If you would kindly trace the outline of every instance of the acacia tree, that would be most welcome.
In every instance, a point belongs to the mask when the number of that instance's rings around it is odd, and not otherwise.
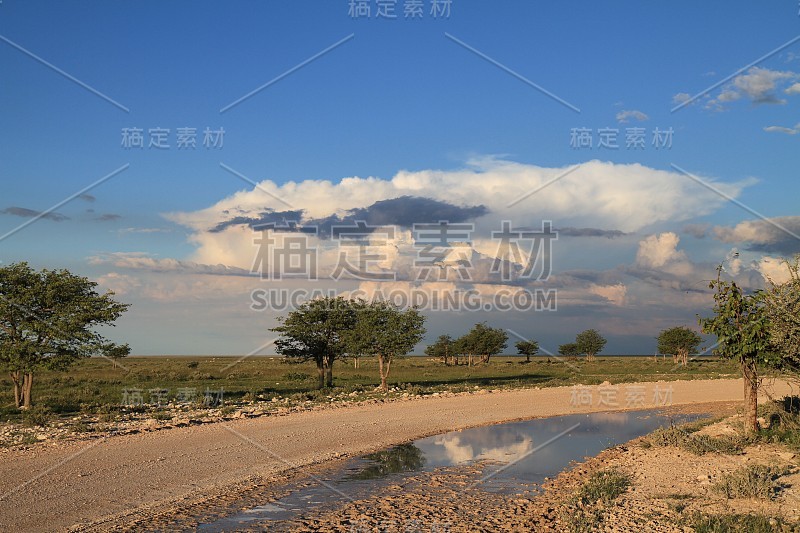
[[[457,357],[453,351],[454,340],[448,335],[440,335],[434,343],[425,348],[425,354],[430,357],[437,358],[441,358],[446,366],[449,365],[450,358],[453,357],[456,365],[458,364]]]
[[[559,346],[558,351],[560,355],[569,358],[574,358],[578,357],[581,353],[576,343],[566,343]]]
[[[703,339],[696,332],[685,326],[681,326],[663,330],[659,335],[658,339],[658,351],[663,354],[668,354],[673,356],[673,361],[677,364],[679,361],[685,367],[688,363],[688,356],[693,355],[698,353],[698,348]]]
[[[724,357],[737,360],[740,366],[744,383],[744,397],[745,411],[744,430],[751,433],[758,431],[757,412],[757,397],[759,384],[758,371],[758,363],[774,364],[774,357],[770,354],[769,323],[764,308],[764,298],[762,293],[745,294],[736,283],[721,280],[722,265],[717,268],[717,279],[710,283],[710,288],[716,289],[714,296],[715,304],[713,310],[714,316],[698,319],[704,333],[713,334],[718,337],[718,345],[714,352]]]
[[[392,303],[376,301],[365,305],[361,303],[356,310],[356,320],[353,328],[343,334],[344,343],[349,352],[375,354],[378,359],[382,390],[388,392],[388,377],[393,359],[408,353],[421,341],[425,333],[424,323],[425,318],[415,307],[402,311]]]
[[[507,344],[508,336],[504,329],[496,328],[492,328],[483,323],[478,323],[466,334],[456,341],[456,352],[466,355],[468,359],[468,366],[472,366],[473,362],[473,357],[477,356],[481,357],[482,362],[488,363],[491,356],[501,353]]]
[[[115,369],[118,365],[118,360],[127,356],[130,355],[130,347],[127,343],[123,345],[119,345],[111,343],[107,343],[100,348],[100,355],[112,360]]]
[[[520,355],[526,355],[526,362],[530,363],[530,357],[537,354],[539,350],[539,345],[537,341],[533,340],[525,340],[521,341],[518,341],[515,345]]]
[[[332,368],[335,360],[344,358],[348,350],[344,338],[356,325],[356,309],[359,304],[341,297],[326,297],[305,302],[285,317],[278,317],[281,325],[271,330],[281,335],[275,342],[277,353],[297,361],[315,361],[318,372],[318,388],[333,387]]]
[[[64,371],[81,358],[109,353],[116,355],[129,352],[127,345],[118,346],[108,341],[94,330],[97,326],[112,325],[130,306],[115,301],[110,291],[102,295],[96,292],[97,283],[63,270],[33,270],[27,263],[21,262],[0,268],[0,365],[9,372],[13,384],[16,407],[31,407],[34,373],[41,369]]]
[[[768,319],[770,341],[777,355],[774,365],[785,369],[800,370],[800,254],[791,262],[786,262],[791,277],[786,282],[777,284],[770,280],[769,287],[764,293],[764,310]]]
[[[607,342],[607,340],[601,336],[597,330],[593,329],[589,329],[577,334],[575,343],[579,354],[586,354],[587,358],[587,361],[594,361],[595,356],[602,351]]]

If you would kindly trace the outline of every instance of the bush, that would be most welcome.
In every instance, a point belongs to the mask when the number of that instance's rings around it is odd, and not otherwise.
[[[576,501],[582,504],[589,504],[601,501],[606,504],[610,502],[626,491],[630,484],[630,480],[629,476],[617,470],[613,470],[602,471],[592,474],[587,482],[580,490],[576,496]]]
[[[795,396],[787,397],[780,400],[766,403],[759,408],[759,415],[765,418],[768,423],[768,428],[761,431],[759,435],[760,439],[767,442],[783,443],[796,451],[800,451],[800,397]]]
[[[603,518],[603,507],[612,503],[617,497],[625,492],[630,485],[630,477],[620,471],[613,469],[605,471],[595,472],[568,503],[568,507],[561,514],[561,518],[566,524],[569,530],[575,532],[594,531],[598,529]]]
[[[762,465],[750,465],[738,469],[732,473],[723,476],[720,481],[711,486],[713,491],[723,495],[727,498],[757,498],[772,499],[780,486],[775,482],[784,472],[776,468]]]
[[[729,533],[745,531],[751,533],[771,533],[776,531],[780,531],[781,521],[762,515],[730,514],[716,515],[705,515],[698,512],[693,514],[686,522],[698,533]]]
[[[666,446],[675,446],[700,456],[710,452],[716,452],[724,454],[738,454],[742,452],[743,448],[748,442],[744,437],[734,436],[726,436],[714,437],[696,433],[696,426],[670,426],[670,427],[658,429],[647,436],[644,442],[651,446],[661,447]]]
[[[40,427],[45,427],[49,425],[53,418],[52,411],[47,406],[41,405],[35,405],[23,413],[23,423],[28,426],[33,427],[37,426]]]

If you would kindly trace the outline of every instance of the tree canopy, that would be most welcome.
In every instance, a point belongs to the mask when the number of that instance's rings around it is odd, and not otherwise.
[[[515,345],[519,354],[526,356],[526,361],[530,363],[530,357],[537,354],[539,350],[539,345],[537,341],[533,340],[521,340],[523,341],[518,341]]]
[[[602,351],[607,342],[597,330],[593,329],[589,329],[577,334],[575,343],[579,354],[586,354],[588,362],[594,360],[595,356]]]
[[[694,331],[684,325],[663,330],[658,337],[658,351],[663,354],[672,355],[675,362],[680,362],[684,367],[688,362],[688,356],[693,355],[698,353],[698,348],[702,341],[702,337]]]
[[[434,343],[425,348],[425,354],[430,357],[437,358],[442,358],[445,365],[448,365],[451,357],[455,357],[454,348],[453,350],[454,341],[450,335],[440,335]]]
[[[93,355],[127,355],[129,348],[125,345],[119,346],[105,339],[95,328],[112,324],[130,307],[113,299],[114,293],[110,291],[102,295],[96,292],[97,283],[63,270],[34,270],[27,263],[21,262],[0,268],[0,365],[9,372],[14,386],[16,405],[30,407],[34,372],[41,369],[64,370],[81,358]]]
[[[271,330],[280,334],[275,343],[277,353],[296,361],[315,361],[318,370],[319,388],[332,386],[332,367],[335,360],[345,358],[348,349],[344,338],[349,330],[354,329],[356,322],[356,309],[352,301],[339,297],[326,297],[305,302],[285,317],[278,317],[281,325]]]
[[[381,385],[384,391],[388,390],[387,379],[393,358],[407,354],[421,341],[425,333],[424,323],[426,318],[415,308],[401,310],[391,303],[385,302],[374,302],[367,304],[360,300],[355,306],[356,320],[351,330],[343,332],[344,346],[350,353],[369,354],[378,356]]]
[[[507,344],[508,336],[505,330],[498,328],[493,328],[488,326],[482,322],[475,325],[468,333],[456,340],[455,347],[456,351],[464,355],[468,356],[469,364],[472,365],[472,357],[476,356],[480,356],[482,361],[488,363],[491,356],[501,353]]]
[[[576,343],[566,343],[559,346],[558,350],[559,354],[565,357],[573,358],[579,356],[581,352],[580,351]]]
[[[768,289],[763,293],[764,309],[768,322],[768,330],[772,347],[776,354],[773,366],[794,370],[800,370],[800,256],[796,256],[793,262],[786,262],[791,277],[784,283],[776,283],[770,281]]]

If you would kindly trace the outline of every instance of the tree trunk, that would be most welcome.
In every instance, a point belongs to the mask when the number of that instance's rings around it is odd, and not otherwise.
[[[388,386],[385,375],[384,370],[384,358],[382,354],[378,354],[379,370],[380,375],[381,379],[381,387],[384,392],[388,394]]]
[[[529,363],[530,363],[530,354],[526,354],[526,362]]]
[[[388,393],[388,384],[387,379],[390,371],[391,361],[392,361],[391,357],[387,358],[384,355],[380,354],[378,356],[379,364],[379,368],[381,379],[381,386],[384,392]]]
[[[318,389],[323,389],[325,385],[325,373],[324,368],[322,363],[320,362],[317,367],[318,373]]]
[[[332,370],[332,362],[327,366],[326,371],[326,386],[330,388],[333,387]]]
[[[741,364],[744,384],[745,415],[744,424],[745,432],[749,434],[756,433],[759,428],[757,418],[757,407],[758,381],[757,370],[755,361],[749,360],[743,360]]]
[[[15,404],[18,409],[21,406],[22,394],[20,379],[20,371],[9,372],[14,386],[14,390]]]
[[[354,357],[354,368],[357,369],[359,368],[359,359],[358,357]]]
[[[24,383],[23,394],[24,392],[23,407],[27,409],[31,407],[32,386],[33,382],[33,374],[29,372],[25,374]]]

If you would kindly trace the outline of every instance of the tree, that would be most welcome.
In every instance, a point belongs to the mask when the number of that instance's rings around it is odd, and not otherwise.
[[[350,353],[367,353],[377,355],[382,389],[388,393],[388,384],[387,380],[394,357],[407,354],[421,341],[426,331],[424,327],[425,318],[415,307],[402,311],[392,303],[376,301],[369,304],[359,306],[356,310],[356,322],[352,329],[344,334],[344,343]]]
[[[507,344],[508,336],[504,329],[496,328],[492,328],[483,323],[478,323],[466,334],[457,340],[455,346],[457,352],[468,356],[468,365],[472,366],[473,357],[480,356],[483,363],[488,363],[491,356],[501,353]]]
[[[128,344],[118,345],[111,343],[109,343],[102,346],[100,352],[101,356],[111,359],[115,368],[117,367],[119,359],[130,355],[130,348]]]
[[[774,365],[785,369],[800,370],[800,254],[792,262],[786,261],[790,276],[786,282],[777,284],[770,280],[769,287],[764,293],[764,308],[769,324],[770,341],[778,357],[774,362]]]
[[[525,340],[521,341],[518,341],[515,345],[520,355],[526,355],[526,362],[530,362],[530,357],[537,354],[539,350],[539,345],[537,341],[531,340]]]
[[[570,358],[574,358],[578,357],[581,353],[576,343],[566,343],[559,346],[558,350],[560,355]]]
[[[579,354],[586,354],[587,357],[587,361],[593,361],[596,355],[601,352],[607,342],[607,340],[601,336],[597,330],[593,329],[589,329],[577,334],[575,343]]]
[[[680,327],[675,327],[663,330],[658,337],[658,351],[663,354],[667,354],[672,355],[675,363],[680,362],[685,367],[688,362],[688,356],[698,353],[698,348],[703,339],[696,332],[684,326]]]
[[[425,354],[430,357],[437,358],[442,358],[445,365],[449,365],[450,357],[455,357],[453,349],[454,340],[448,335],[440,335],[433,344],[426,347]]]
[[[110,351],[118,353],[125,349],[112,344],[94,330],[97,326],[113,324],[130,306],[115,301],[110,291],[102,295],[96,292],[97,283],[63,270],[33,270],[27,263],[21,262],[0,268],[0,365],[9,372],[13,384],[16,407],[27,408],[31,406],[34,373],[41,369],[64,371],[81,358]]]
[[[718,345],[714,352],[726,358],[736,359],[740,366],[744,383],[744,394],[745,414],[744,427],[746,432],[754,432],[758,431],[757,412],[757,397],[759,384],[758,371],[758,362],[770,364],[775,362],[770,353],[769,324],[764,308],[764,297],[760,291],[748,295],[734,282],[721,280],[722,264],[717,268],[717,279],[710,283],[710,288],[716,289],[714,296],[715,304],[713,310],[714,316],[698,319],[704,333],[713,334],[718,337]]]
[[[271,330],[281,335],[275,342],[277,353],[297,361],[315,361],[318,372],[318,388],[333,387],[332,370],[334,361],[346,357],[347,349],[343,336],[355,327],[357,302],[339,297],[326,297],[305,302],[285,317],[278,318],[281,325]]]

